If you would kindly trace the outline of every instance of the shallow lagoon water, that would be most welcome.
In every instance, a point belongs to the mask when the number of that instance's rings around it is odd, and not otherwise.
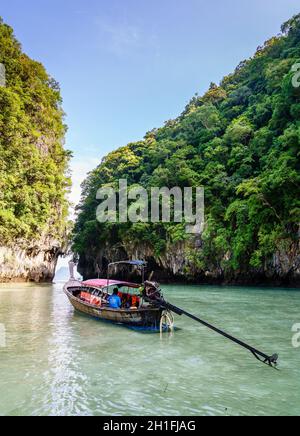
[[[279,371],[268,368],[256,361],[251,354],[189,319],[176,316],[177,331],[171,335],[143,333],[97,321],[75,312],[62,291],[62,284],[50,285],[10,284],[0,286],[0,324],[4,325],[6,333],[6,347],[0,347],[0,415],[173,415],[177,416],[210,415],[300,415],[300,349],[292,346],[292,326],[300,321],[300,290],[201,286],[164,286],[165,295],[170,302],[186,309],[269,354],[279,353]]]

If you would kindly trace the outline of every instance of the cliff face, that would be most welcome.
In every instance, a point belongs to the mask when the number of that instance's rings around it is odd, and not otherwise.
[[[157,257],[149,248],[142,244],[133,249],[116,247],[106,247],[98,251],[96,256],[88,251],[80,257],[78,270],[85,279],[95,278],[97,276],[102,277],[106,277],[108,263],[115,262],[120,260],[137,259],[145,259],[148,263],[147,274],[154,272],[154,279],[163,283],[178,283],[182,282],[214,284],[243,285],[266,285],[296,287],[300,287],[300,242],[290,245],[287,250],[278,251],[274,255],[262,268],[257,269],[253,268],[248,270],[231,272],[226,272],[223,268],[210,265],[207,270],[203,271],[196,269],[188,254],[192,248],[188,245],[181,243],[169,247],[168,253]],[[140,279],[128,269],[122,271],[118,271],[119,277],[124,279],[131,275],[132,279]]]
[[[156,257],[150,247],[142,243],[138,246],[132,246],[120,247],[119,245],[113,246],[106,245],[95,253],[87,251],[84,255],[80,256],[78,267],[78,271],[85,279],[94,278],[98,275],[101,277],[107,277],[107,265],[110,263],[125,260],[145,259],[148,263],[148,273],[154,272],[156,280],[168,281],[172,282],[186,280],[185,272],[185,268],[187,261],[185,255],[185,249],[184,244],[180,243],[175,246],[171,246],[167,256],[162,256]],[[123,271],[118,269],[119,276],[124,279],[130,275],[135,279],[135,272],[125,268]]]
[[[23,53],[20,44],[15,38],[12,29],[0,19],[0,63],[5,74],[4,86],[0,86],[0,282],[16,280],[29,281],[51,281],[54,275],[57,259],[65,244],[66,234],[66,223],[68,207],[66,195],[70,180],[66,174],[70,155],[63,147],[65,131],[64,116],[61,106],[62,102],[58,83],[48,75],[43,66]]]
[[[55,274],[55,271],[59,255],[63,254],[59,241],[49,239],[45,241],[37,241],[26,249],[15,246],[13,247],[0,247],[0,282],[26,282],[30,281],[35,282],[52,282]]]

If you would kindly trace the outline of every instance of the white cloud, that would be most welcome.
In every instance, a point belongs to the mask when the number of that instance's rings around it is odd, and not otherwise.
[[[142,50],[144,51],[145,47],[153,51],[157,52],[158,48],[158,41],[154,32],[148,28],[147,29],[140,23],[132,23],[125,17],[120,20],[112,21],[110,18],[96,17],[96,24],[100,33],[99,38],[100,43],[110,52],[120,57],[128,55],[133,51]]]
[[[141,35],[140,31],[137,27],[127,24],[120,24],[116,25],[107,23],[102,23],[101,27],[104,34],[106,34],[109,43],[108,47],[114,54],[121,55],[125,53],[130,49],[137,48],[141,46]]]

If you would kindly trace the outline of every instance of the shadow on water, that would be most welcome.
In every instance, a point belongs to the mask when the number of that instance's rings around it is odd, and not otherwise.
[[[103,319],[99,319],[87,314],[81,313],[80,311],[74,310],[74,316],[77,317],[82,317],[90,320],[91,321],[105,324],[113,328],[121,329],[125,329],[141,333],[142,334],[159,334],[161,333],[160,328],[156,327],[154,327],[132,326],[120,323],[116,323],[112,321]],[[174,332],[182,330],[179,327],[175,326],[174,328]],[[162,332],[163,334],[167,334],[169,332]]]

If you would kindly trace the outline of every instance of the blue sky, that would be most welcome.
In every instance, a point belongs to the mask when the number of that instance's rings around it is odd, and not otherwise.
[[[281,24],[299,11],[299,0],[104,0],[1,0],[0,14],[6,22],[12,26],[26,53],[46,66],[48,72],[60,82],[69,129],[66,146],[74,152],[72,164],[74,185],[71,200],[78,201],[80,193],[80,183],[88,171],[97,165],[102,157],[110,151],[129,142],[141,139],[148,130],[162,125],[166,120],[176,117],[195,93],[203,93],[212,81],[219,83],[223,76],[231,72],[240,61],[252,55],[259,44],[279,32]]]

